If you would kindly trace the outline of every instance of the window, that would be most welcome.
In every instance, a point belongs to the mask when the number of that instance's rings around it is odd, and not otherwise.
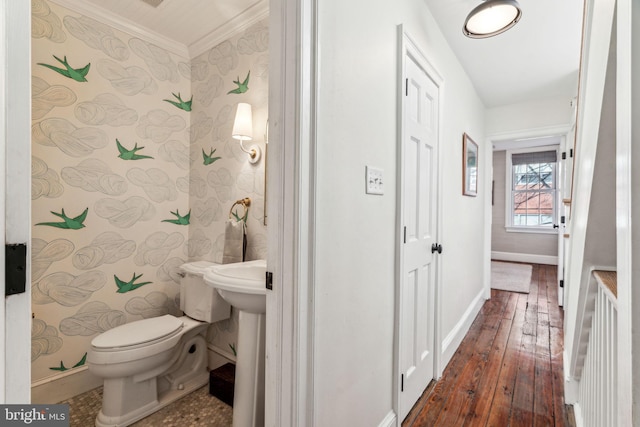
[[[546,147],[541,150],[524,152],[507,152],[507,188],[512,191],[507,191],[507,209],[506,226],[509,231],[541,231],[553,232],[553,225],[555,221],[556,205],[556,172],[557,152]]]

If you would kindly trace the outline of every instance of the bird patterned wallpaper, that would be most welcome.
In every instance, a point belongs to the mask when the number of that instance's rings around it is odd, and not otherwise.
[[[234,200],[250,196],[252,201],[247,218],[247,260],[266,258],[266,227],[263,223],[265,178],[264,161],[252,165],[231,134],[237,102],[251,102],[254,115],[254,143],[265,149],[268,96],[268,20],[263,20],[195,58],[182,58],[148,41],[135,37],[45,0],[32,0],[32,313],[32,381],[37,381],[83,365],[92,339],[100,333],[127,322],[169,314],[179,315],[179,266],[185,262],[200,260],[222,262],[225,223]],[[233,354],[237,337],[237,312],[229,319],[210,326],[208,337],[216,347]]]

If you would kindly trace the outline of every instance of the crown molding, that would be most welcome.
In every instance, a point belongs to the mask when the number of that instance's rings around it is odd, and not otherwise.
[[[269,16],[269,5],[267,0],[260,0],[232,19],[209,33],[187,47],[188,49],[190,58],[194,58],[243,31],[253,25]]]
[[[186,45],[180,43],[150,29],[142,27],[137,23],[107,10],[94,4],[89,4],[85,3],[80,0],[49,0],[52,2],[70,10],[76,12],[133,36],[152,42],[158,46],[168,51],[186,59],[190,59],[189,50]]]
[[[555,145],[560,143],[562,137],[567,135],[572,130],[570,124],[560,125],[521,130],[513,132],[504,132],[490,135],[485,138],[492,146],[494,151],[509,149],[513,147],[523,147],[547,145]]]
[[[267,0],[260,0],[229,21],[210,32],[195,42],[188,46],[167,37],[150,29],[142,27],[137,23],[94,4],[88,4],[79,0],[50,0],[51,2],[131,35],[149,41],[170,52],[187,59],[192,59],[224,41],[236,35],[269,16],[269,5]]]

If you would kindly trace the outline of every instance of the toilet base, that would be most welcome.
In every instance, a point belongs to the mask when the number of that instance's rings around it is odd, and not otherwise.
[[[159,399],[149,403],[144,406],[128,412],[116,417],[105,416],[102,408],[97,415],[95,423],[96,427],[122,427],[127,426],[135,422],[156,412],[166,406],[207,384],[209,377],[209,372],[203,374],[184,383],[184,388],[180,390],[168,390]]]
[[[205,338],[201,335],[206,328],[207,324],[202,324],[191,330],[185,335],[173,359],[169,361],[169,365],[161,365],[147,372],[132,376],[109,378],[104,378],[103,395],[103,405],[96,418],[95,426],[100,427],[122,427],[127,426],[153,413],[193,391],[207,384],[209,379],[207,347]]]

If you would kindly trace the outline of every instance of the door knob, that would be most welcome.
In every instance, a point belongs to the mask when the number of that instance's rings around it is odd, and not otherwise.
[[[553,224],[553,228],[555,229],[559,228],[559,225],[557,224]]]
[[[442,245],[435,243],[433,243],[431,247],[431,252],[434,253],[437,251],[440,255],[442,252]]]

